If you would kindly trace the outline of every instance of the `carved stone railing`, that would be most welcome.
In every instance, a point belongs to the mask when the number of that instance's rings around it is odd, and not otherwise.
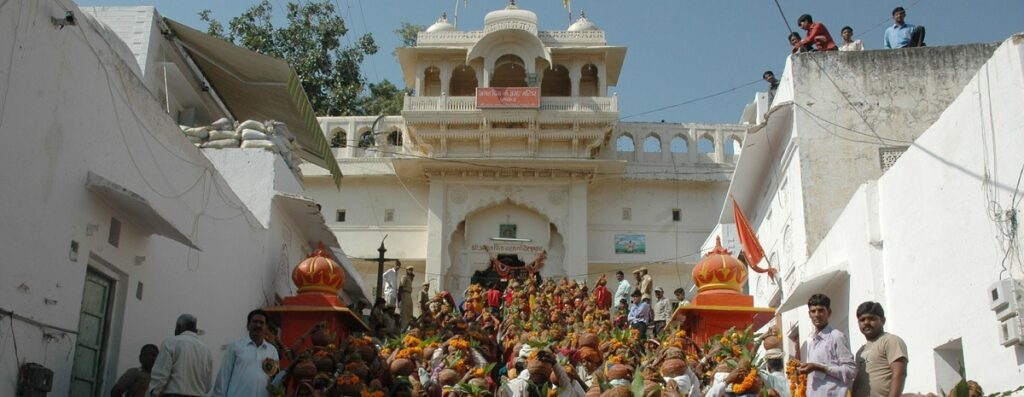
[[[576,32],[562,31],[541,31],[535,33],[545,45],[552,46],[556,45],[575,44],[603,45],[606,44],[605,33],[602,31],[580,31]],[[420,32],[417,36],[417,45],[437,45],[441,44],[454,45],[472,45],[485,35],[485,31],[443,31],[439,32]]]
[[[579,31],[575,32],[563,31],[544,31],[538,32],[538,36],[545,45],[562,44],[598,44],[602,45],[606,44],[605,32],[598,30],[592,31]]]
[[[617,112],[617,96],[610,97],[541,97],[540,110],[547,111],[592,112]],[[420,97],[408,96],[404,98],[403,111],[439,111],[450,112],[477,111],[476,98],[472,96],[460,97],[449,97],[445,96],[433,97]]]

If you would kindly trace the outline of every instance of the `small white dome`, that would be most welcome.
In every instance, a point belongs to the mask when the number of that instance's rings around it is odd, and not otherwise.
[[[591,22],[586,18],[584,13],[581,12],[581,14],[577,21],[574,22],[567,30],[571,32],[586,31],[597,31],[601,29],[595,24]]]
[[[486,14],[484,20],[486,32],[510,28],[526,30],[536,33],[537,25],[537,16],[534,12],[523,9],[519,9],[512,0],[504,9],[493,11]]]
[[[456,30],[455,26],[449,23],[447,17],[446,12],[442,17],[438,19],[436,23],[435,23],[426,29],[426,32],[435,32],[452,31]]]

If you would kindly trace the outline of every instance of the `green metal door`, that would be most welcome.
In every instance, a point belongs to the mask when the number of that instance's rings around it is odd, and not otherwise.
[[[113,287],[113,280],[89,269],[86,275],[78,331],[78,335],[73,366],[71,388],[71,396],[76,397],[100,396],[103,376],[104,353],[106,349],[107,337],[107,331],[110,319],[110,303]]]

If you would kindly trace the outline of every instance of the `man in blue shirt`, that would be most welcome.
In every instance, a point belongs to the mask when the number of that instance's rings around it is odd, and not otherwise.
[[[642,295],[639,290],[633,292],[632,297],[633,301],[633,305],[630,309],[627,319],[631,328],[637,329],[641,340],[646,339],[646,330],[652,319],[652,310],[647,300],[641,300]]]
[[[925,31],[924,27],[905,23],[905,19],[906,13],[903,7],[896,7],[891,14],[894,21],[894,25],[887,28],[884,34],[883,47],[889,49],[915,47],[920,47],[925,46],[924,39],[925,35]]]
[[[257,309],[250,312],[247,317],[247,329],[249,336],[235,341],[227,346],[222,364],[213,388],[212,397],[266,397],[270,395],[267,389],[268,382],[275,374],[278,367],[278,354],[275,347],[265,340],[265,328],[268,315],[263,310]]]

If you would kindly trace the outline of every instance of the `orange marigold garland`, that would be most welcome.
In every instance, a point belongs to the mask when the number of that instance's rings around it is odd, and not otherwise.
[[[751,368],[747,374],[744,378],[741,383],[732,385],[732,391],[737,394],[742,394],[746,392],[752,388],[758,376],[758,372],[756,368]]]
[[[786,367],[786,372],[792,397],[806,397],[807,383],[807,374],[800,374],[798,368],[800,362],[795,359],[790,359]]]

